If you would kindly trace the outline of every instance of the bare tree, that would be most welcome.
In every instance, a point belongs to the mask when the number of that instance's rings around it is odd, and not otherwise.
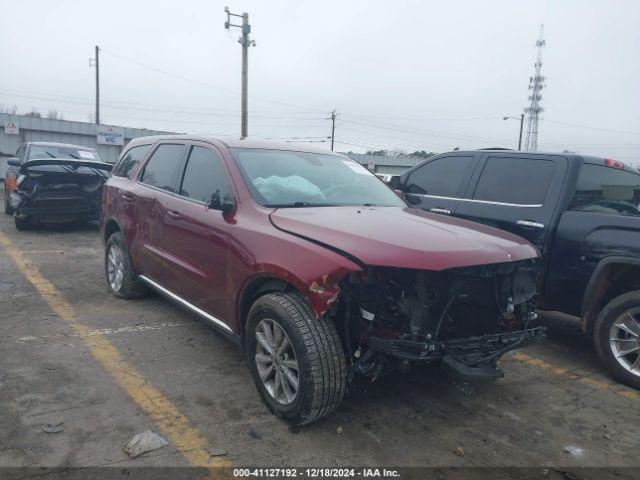
[[[11,107],[0,104],[0,113],[12,114],[16,114],[18,111],[18,107],[15,105]]]
[[[47,118],[50,119],[55,119],[53,120],[61,119],[61,116],[56,109],[50,109],[47,114]]]
[[[35,107],[31,107],[31,110],[25,114],[26,117],[41,118],[42,118],[42,115],[37,111]]]

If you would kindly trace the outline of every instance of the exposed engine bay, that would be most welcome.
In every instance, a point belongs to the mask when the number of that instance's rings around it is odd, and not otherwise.
[[[347,357],[351,363],[353,373],[374,377],[397,368],[405,368],[417,362],[441,362],[450,373],[466,379],[496,378],[503,375],[497,367],[497,360],[505,353],[544,335],[544,328],[531,325],[536,317],[531,299],[536,293],[537,270],[535,260],[526,261],[450,269],[438,272],[384,267],[366,267],[364,271],[350,274],[340,282],[341,299],[331,313],[342,337]]]
[[[26,162],[21,166],[17,181],[18,188],[10,195],[9,204],[15,212],[16,218],[23,221],[55,223],[97,219],[101,208],[102,188],[113,165],[100,162],[52,159],[50,160],[33,160]]]

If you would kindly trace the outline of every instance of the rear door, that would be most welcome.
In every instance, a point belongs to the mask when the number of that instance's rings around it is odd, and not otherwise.
[[[139,176],[138,188],[125,193],[132,198],[122,199],[134,204],[138,229],[136,247],[139,273],[143,274],[161,283],[163,282],[162,269],[163,258],[165,254],[163,243],[164,218],[171,195],[177,192],[177,177],[182,164],[186,145],[177,143],[161,143],[155,149],[149,158]]]
[[[233,195],[225,163],[219,151],[208,144],[192,144],[189,148],[186,164],[180,176],[178,193],[169,199],[164,216],[164,246],[166,253],[163,264],[165,285],[169,290],[218,319],[228,319],[227,271],[228,233],[231,224],[227,220],[220,209],[224,199],[232,199]]]
[[[451,154],[435,157],[408,174],[403,183],[403,190],[409,203],[414,206],[430,212],[448,215],[454,214],[459,203],[460,198],[464,192],[477,162],[477,158],[472,154]]]
[[[456,211],[456,216],[497,227],[523,237],[538,247],[544,255],[552,221],[558,207],[558,199],[562,190],[567,168],[567,161],[565,157],[548,155],[530,155],[515,152],[495,153],[486,153],[474,176],[464,197]]]

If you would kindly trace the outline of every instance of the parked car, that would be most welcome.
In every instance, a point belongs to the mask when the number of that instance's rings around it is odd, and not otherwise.
[[[581,317],[584,331],[592,335],[596,349],[611,374],[620,381],[635,388],[640,388],[640,209],[640,171],[618,161],[584,155],[490,150],[486,151],[456,151],[429,158],[393,180],[391,186],[404,192],[409,203],[426,211],[477,221],[511,232],[529,240],[542,252],[544,271],[541,279],[539,307]]]
[[[36,223],[55,223],[97,219],[101,198],[101,188],[112,166],[103,162],[98,152],[91,148],[68,144],[37,142],[29,142],[19,146],[15,158],[9,159],[5,182],[4,210],[6,214],[13,214],[16,226],[20,231]]]
[[[495,362],[506,352],[544,335],[544,329],[533,325],[537,250],[522,238],[492,228],[457,219],[447,219],[409,207],[371,172],[343,155],[291,144],[246,140],[222,140],[201,136],[169,136],[134,139],[126,148],[104,188],[101,228],[105,249],[105,272],[109,290],[119,298],[141,297],[149,287],[198,316],[245,348],[256,387],[267,405],[276,414],[298,424],[307,424],[331,412],[341,401],[354,373],[372,377],[420,362],[440,362],[451,373],[469,379],[492,379],[502,375]]]

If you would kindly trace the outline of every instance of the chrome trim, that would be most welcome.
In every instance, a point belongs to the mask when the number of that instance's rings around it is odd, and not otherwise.
[[[154,281],[143,275],[139,275],[139,278],[154,288],[179,303],[188,309],[212,323],[216,326],[221,328],[231,333],[234,333],[230,327],[223,321],[209,314],[203,310],[190,303]]]
[[[518,220],[516,223],[519,225],[524,226],[542,229],[544,229],[544,224],[536,222],[525,220]]]
[[[451,197],[440,196],[411,193],[406,192],[406,195],[412,195],[422,197],[438,199],[478,203],[495,205],[515,207],[530,208],[538,208],[543,207],[543,204],[518,204],[498,202],[481,200]]]

